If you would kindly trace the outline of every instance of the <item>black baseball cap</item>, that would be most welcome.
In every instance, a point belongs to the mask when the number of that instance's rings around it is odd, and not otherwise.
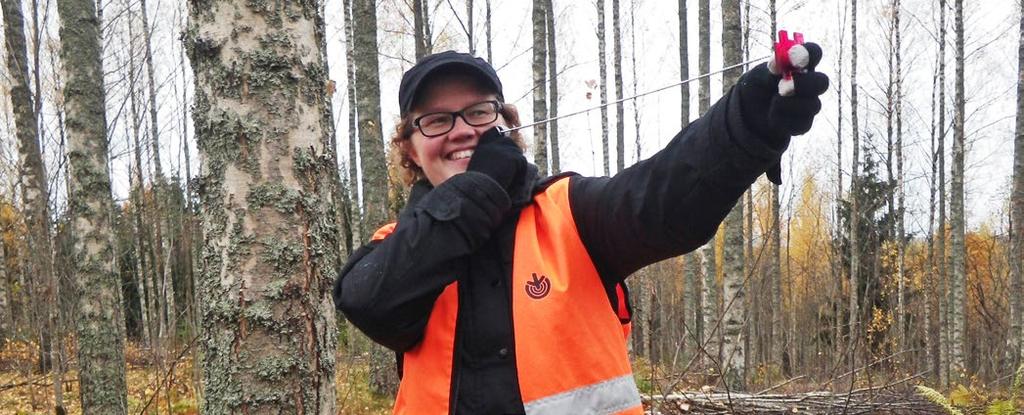
[[[429,55],[422,58],[411,68],[405,72],[402,78],[399,91],[400,115],[404,116],[410,111],[424,80],[431,75],[454,70],[467,72],[478,77],[497,94],[499,100],[503,101],[502,85],[495,70],[487,61],[466,53],[461,53],[450,50]]]

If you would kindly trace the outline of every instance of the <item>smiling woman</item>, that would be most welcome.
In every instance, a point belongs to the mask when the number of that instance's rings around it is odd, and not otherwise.
[[[625,278],[641,267],[704,245],[744,190],[762,173],[777,164],[793,133],[813,118],[814,106],[827,83],[812,72],[795,81],[803,95],[789,99],[776,95],[778,78],[764,64],[748,73],[738,87],[651,158],[610,177],[584,177],[571,173],[542,178],[523,155],[522,137],[506,128],[521,125],[513,106],[504,103],[501,83],[491,65],[477,57],[449,51],[425,57],[404,74],[399,93],[401,118],[391,145],[413,189],[397,222],[378,229],[370,242],[351,254],[334,285],[335,306],[376,342],[400,353],[402,379],[395,405],[395,414],[446,413],[557,414],[572,413],[641,414],[643,410],[626,349],[632,313]],[[772,108],[782,121],[768,116]]]
[[[494,126],[515,127],[520,125],[519,113],[514,105],[501,103],[501,92],[476,69],[459,60],[467,58],[451,51],[432,55],[433,61],[425,59],[426,64],[435,63],[434,71],[420,78],[424,86],[421,93],[415,96],[402,97],[403,110],[390,141],[393,148],[390,153],[394,163],[402,167],[402,176],[407,186],[412,184],[417,180],[426,179],[436,186],[453,175],[465,171],[468,164],[468,159],[481,133]],[[520,149],[526,149],[521,134],[515,132],[510,136]],[[462,161],[451,159],[453,155],[466,159]],[[496,104],[496,108],[487,106],[488,102]]]

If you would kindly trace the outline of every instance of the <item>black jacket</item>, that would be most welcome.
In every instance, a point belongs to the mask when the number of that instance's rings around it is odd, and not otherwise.
[[[471,171],[455,175],[434,189],[426,182],[416,183],[395,230],[387,239],[361,247],[350,257],[333,289],[336,307],[373,340],[400,353],[419,343],[434,302],[446,285],[459,280],[459,308],[456,353],[452,385],[452,406],[458,414],[523,413],[517,379],[512,327],[510,287],[514,236],[519,210],[552,179],[536,179],[536,167],[529,166],[527,186],[508,193],[487,175]],[[604,282],[612,304],[616,304],[614,286],[639,268],[660,260],[692,251],[707,242],[741,195],[759,175],[778,162],[789,141],[771,142],[750,132],[740,118],[739,95],[735,89],[701,117],[675,136],[663,150],[610,178],[571,176],[569,194],[571,209],[578,231]]]

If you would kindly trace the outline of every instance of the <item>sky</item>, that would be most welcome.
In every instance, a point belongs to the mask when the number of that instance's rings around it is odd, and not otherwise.
[[[966,46],[967,177],[965,203],[969,226],[1004,226],[1013,148],[1018,10],[1013,1],[968,1],[965,6]],[[822,45],[825,55],[817,70],[832,77],[832,88],[822,97],[823,108],[809,134],[794,138],[783,162],[783,205],[787,205],[795,183],[805,174],[814,174],[821,186],[835,192],[837,162],[836,149],[840,38],[844,37],[843,78],[844,189],[848,189],[852,148],[850,144],[850,62],[849,3],[835,0],[814,2],[778,1],[778,28],[804,33],[805,39]],[[904,129],[908,232],[926,233],[929,204],[932,75],[936,69],[938,1],[902,0],[900,25],[903,29]],[[622,1],[624,95],[628,96],[678,82],[678,7],[675,1]],[[597,89],[591,87],[599,77],[595,2],[555,2],[561,114],[599,105]],[[890,10],[889,1],[861,1],[859,5],[858,105],[862,141],[877,161],[885,158],[886,133],[883,89],[888,81],[885,41]],[[531,9],[528,2],[493,2],[494,64],[504,84],[506,99],[519,107],[524,123],[532,122]],[[625,103],[626,166],[636,162],[637,145],[642,159],[660,149],[680,130],[679,87]],[[402,72],[410,67],[413,50],[410,25],[401,18],[403,2],[382,1],[379,26],[383,126],[390,127],[397,118],[397,86]],[[587,175],[602,175],[600,111],[559,121],[562,168]],[[442,38],[435,50],[453,49],[468,52],[467,38],[451,7],[465,20],[464,2],[437,2],[432,27]],[[753,0],[749,9],[752,26],[750,56],[757,57],[772,53],[767,1]],[[946,169],[951,167],[953,76],[953,3],[948,1],[947,66]],[[330,31],[329,46],[333,79],[344,81],[344,37],[341,28]],[[721,11],[717,2],[711,2],[711,70],[721,68]],[[689,75],[697,75],[697,1],[688,0]],[[476,49],[479,55],[486,54],[483,38],[483,2],[477,1]],[[346,128],[344,95],[334,97],[339,132]],[[328,26],[341,23],[340,10],[327,3]],[[611,2],[606,3],[608,60],[611,59]],[[712,101],[721,96],[721,75],[711,77]],[[697,83],[691,83],[691,119],[697,118]],[[609,118],[614,142],[615,110],[609,107]],[[611,67],[609,62],[609,95],[612,100]],[[639,113],[639,135],[635,127],[635,113]],[[615,150],[609,155],[614,170]]]
[[[965,205],[970,228],[987,224],[1004,229],[1011,167],[1016,96],[1018,10],[1014,1],[966,1],[967,169]],[[849,3],[838,0],[779,0],[778,28],[804,33],[805,39],[822,45],[825,55],[817,70],[832,77],[832,88],[822,97],[823,108],[809,134],[794,138],[783,160],[783,210],[788,209],[794,186],[804,174],[813,174],[822,188],[835,191],[837,167],[844,172],[844,189],[848,189],[851,155],[849,101],[850,82]],[[904,58],[904,130],[908,231],[921,235],[927,229],[929,202],[932,79],[936,65],[937,0],[903,0],[901,9]],[[148,0],[152,22],[158,90],[161,159],[165,171],[184,174],[184,155],[191,155],[191,177],[198,173],[198,158],[191,122],[181,123],[192,98],[190,67],[182,63],[180,35],[184,22],[184,1]],[[622,1],[623,73],[626,96],[679,82],[677,1],[636,0]],[[595,1],[554,1],[561,114],[599,105],[596,83],[598,72]],[[859,1],[858,107],[861,135],[876,160],[884,157],[886,132],[883,89],[888,81],[885,40],[889,0]],[[518,106],[525,124],[532,121],[531,3],[493,1],[493,63],[503,81],[506,100]],[[104,1],[107,110],[111,133],[111,169],[116,200],[126,199],[131,161],[127,136],[131,108],[125,99],[128,82],[115,68],[127,62],[129,47],[122,19],[126,0]],[[397,89],[402,73],[413,64],[413,44],[407,6],[403,0],[378,1],[378,33],[384,136],[389,137],[397,116]],[[661,149],[680,129],[679,87],[629,101],[625,105],[626,166],[646,157]],[[591,111],[559,122],[562,168],[586,175],[602,175],[600,111]],[[327,0],[324,4],[331,78],[338,83],[332,102],[342,161],[347,162],[347,111],[343,23],[340,0]],[[461,19],[465,19],[465,0],[431,0],[436,50],[469,50]],[[44,74],[47,169],[63,169],[52,101],[59,84]],[[750,8],[752,27],[750,55],[757,57],[771,53],[766,0],[752,0]],[[10,176],[14,151],[9,106],[5,101],[0,118],[1,174]],[[721,68],[721,9],[711,2],[711,69]],[[688,0],[690,75],[697,75],[697,1]],[[843,163],[838,166],[836,154],[839,69],[843,69]],[[55,2],[40,16],[47,31],[43,50],[56,48],[57,32]],[[477,54],[485,55],[483,20],[484,1],[476,0],[475,26]],[[953,102],[953,30],[947,34],[947,102]],[[611,1],[606,3],[609,97],[615,99],[611,79]],[[697,83],[691,87],[691,119],[697,118]],[[712,76],[712,101],[721,95],[721,76]],[[62,182],[52,184],[58,209],[63,204]],[[52,73],[52,59],[43,57],[44,72]],[[609,122],[614,136],[615,110],[609,107]],[[952,28],[953,13],[950,8],[947,24]],[[952,132],[945,139],[949,155]],[[840,61],[841,37],[846,49]],[[952,124],[951,104],[946,122]],[[615,151],[609,156],[614,169]]]

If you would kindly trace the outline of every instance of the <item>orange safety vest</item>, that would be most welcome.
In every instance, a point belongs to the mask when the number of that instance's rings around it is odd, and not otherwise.
[[[591,414],[643,414],[640,396],[633,378],[626,346],[630,325],[626,322],[624,291],[618,286],[619,312],[610,309],[603,283],[578,234],[570,209],[568,195],[568,178],[562,178],[534,197],[534,202],[521,211],[516,229],[512,278],[512,311],[518,380],[526,414],[535,415],[582,413]],[[450,393],[453,368],[458,302],[457,281],[445,288],[435,302],[427,323],[423,340],[404,354],[402,379],[394,409],[395,414],[450,414]],[[388,224],[374,235],[375,240],[383,239],[394,230],[395,224]]]

